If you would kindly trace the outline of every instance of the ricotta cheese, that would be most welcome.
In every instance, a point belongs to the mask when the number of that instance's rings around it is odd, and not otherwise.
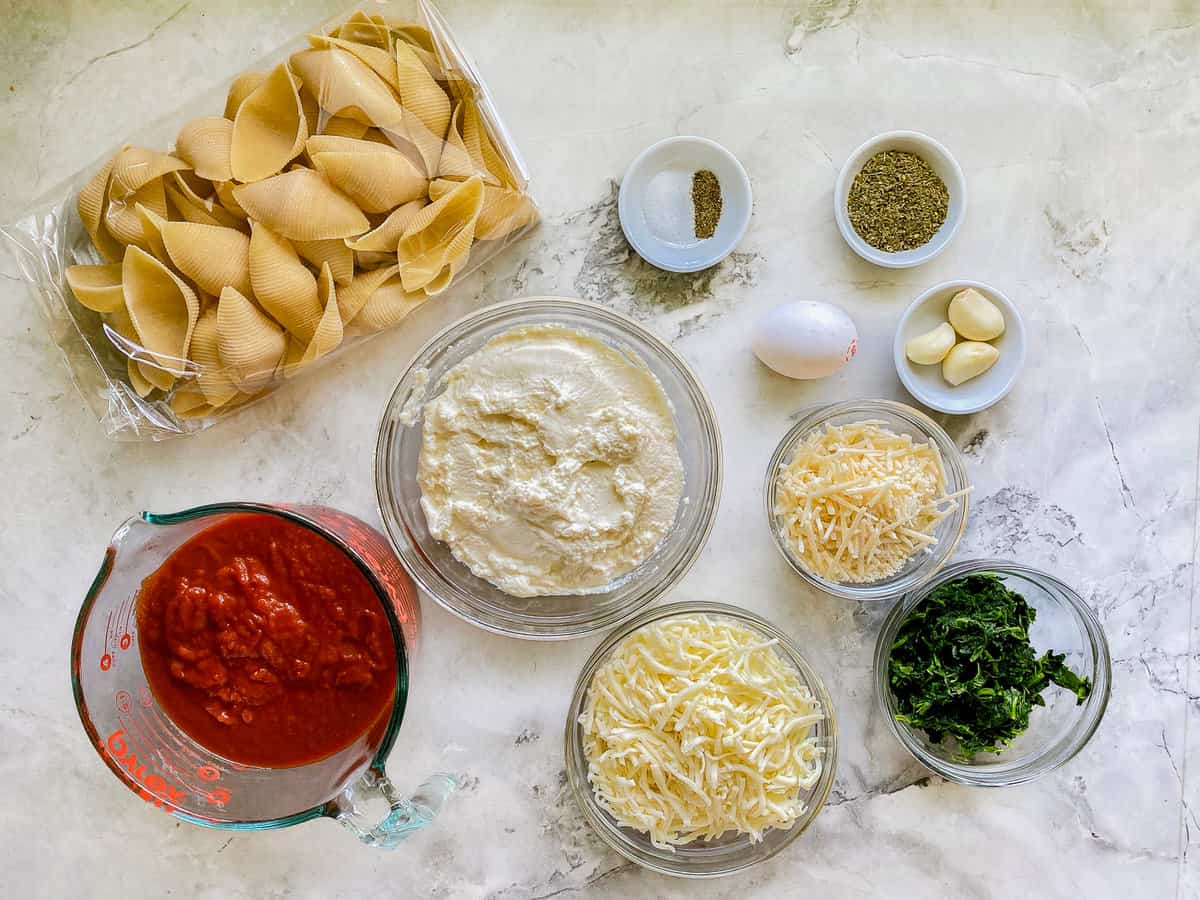
[[[646,561],[673,525],[683,488],[683,467],[676,444],[676,427],[671,404],[658,380],[646,366],[589,334],[555,324],[516,328],[496,336],[446,374],[440,393],[425,404],[418,472],[422,508],[432,537],[446,543],[455,557],[479,577],[516,597],[599,592]]]

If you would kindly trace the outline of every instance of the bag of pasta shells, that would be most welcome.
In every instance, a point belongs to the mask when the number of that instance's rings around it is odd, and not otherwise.
[[[158,439],[203,429],[366,337],[404,324],[410,315],[450,291],[457,279],[520,237],[539,220],[524,166],[483,83],[428,0],[365,4],[302,34],[283,49],[132,138],[20,221],[2,228],[76,378],[110,435],[119,439]]]

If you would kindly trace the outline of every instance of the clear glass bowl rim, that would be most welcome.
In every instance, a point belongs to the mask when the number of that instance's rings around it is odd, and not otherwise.
[[[1029,782],[1068,762],[1083,749],[1100,725],[1109,700],[1112,677],[1110,650],[1101,624],[1095,613],[1077,592],[1052,574],[1017,563],[998,559],[973,559],[958,562],[946,567],[935,577],[907,595],[890,610],[880,629],[874,653],[874,682],[879,708],[891,732],[919,762],[947,780],[964,785],[984,787],[1005,787]],[[1078,727],[1058,742],[999,772],[968,764],[957,764],[939,758],[928,752],[909,727],[897,721],[888,675],[891,646],[904,619],[937,586],[953,579],[982,572],[1015,575],[1053,590],[1064,598],[1082,625],[1095,658],[1095,669],[1092,692],[1083,704],[1084,716]]]
[[[775,856],[807,830],[823,809],[836,777],[839,743],[836,714],[831,697],[823,681],[802,654],[792,638],[768,620],[743,608],[718,602],[684,601],[656,607],[628,621],[608,635],[583,665],[576,683],[566,719],[564,734],[565,765],[571,790],[587,821],[605,844],[628,860],[658,873],[685,878],[713,878],[739,872]],[[683,867],[666,851],[653,851],[653,861],[642,857],[631,847],[622,831],[596,801],[586,770],[578,768],[577,761],[582,756],[581,731],[578,722],[590,683],[596,671],[621,641],[644,625],[664,619],[693,614],[703,614],[734,619],[778,640],[777,646],[796,669],[824,710],[825,750],[823,767],[807,811],[785,834],[786,838],[777,846],[754,858],[742,860],[716,871],[692,872]],[[752,849],[762,848],[763,844],[755,844]]]
[[[927,582],[943,567],[953,554],[964,534],[970,503],[969,493],[960,498],[950,517],[953,527],[950,537],[938,543],[935,552],[909,573],[865,585],[846,584],[828,581],[808,572],[799,562],[776,526],[775,503],[779,469],[803,436],[838,416],[861,413],[865,419],[884,414],[903,419],[925,435],[939,451],[946,474],[948,493],[968,487],[970,483],[959,448],[939,424],[918,409],[900,402],[883,399],[858,399],[832,403],[817,403],[803,410],[795,423],[785,434],[777,446],[766,468],[763,491],[767,521],[775,546],[794,571],[814,589],[849,600],[884,600],[895,599]]]
[[[550,296],[530,296],[488,305],[458,318],[433,335],[413,356],[390,393],[381,417],[375,451],[375,475],[377,504],[386,536],[406,569],[418,586],[448,612],[478,627],[504,636],[535,640],[565,640],[581,637],[616,625],[632,617],[668,592],[688,573],[706,545],[716,519],[723,486],[723,447],[715,409],[704,387],[690,365],[669,344],[631,318],[599,304],[573,298]],[[598,318],[650,347],[660,363],[677,371],[697,411],[697,426],[703,437],[711,470],[705,480],[697,485],[692,503],[702,504],[702,515],[686,538],[686,550],[674,566],[663,570],[630,603],[593,618],[552,623],[530,619],[514,612],[501,614],[481,607],[478,601],[447,580],[412,537],[392,498],[398,493],[390,478],[388,461],[389,427],[402,409],[401,395],[413,390],[416,372],[432,357],[444,352],[454,341],[497,320],[520,313],[551,315],[557,312]]]

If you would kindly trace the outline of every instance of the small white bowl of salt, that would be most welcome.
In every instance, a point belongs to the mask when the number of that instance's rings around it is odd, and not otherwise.
[[[694,136],[678,136],[659,141],[642,152],[630,165],[621,184],[618,201],[619,218],[627,240],[641,257],[656,267],[673,272],[694,272],[716,265],[734,249],[744,235],[751,216],[752,196],[750,181],[741,163],[726,149],[712,140]]]

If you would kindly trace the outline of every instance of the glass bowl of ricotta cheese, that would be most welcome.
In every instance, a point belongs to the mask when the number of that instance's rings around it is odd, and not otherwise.
[[[376,448],[376,489],[382,520],[398,555],[417,583],[445,609],[488,630],[524,639],[567,639],[612,627],[658,599],[685,575],[703,548],[714,522],[723,479],[721,443],[714,409],[697,377],[669,345],[626,317],[591,302],[536,296],[494,305],[470,314],[447,327],[418,352],[396,386],[384,412]]]

